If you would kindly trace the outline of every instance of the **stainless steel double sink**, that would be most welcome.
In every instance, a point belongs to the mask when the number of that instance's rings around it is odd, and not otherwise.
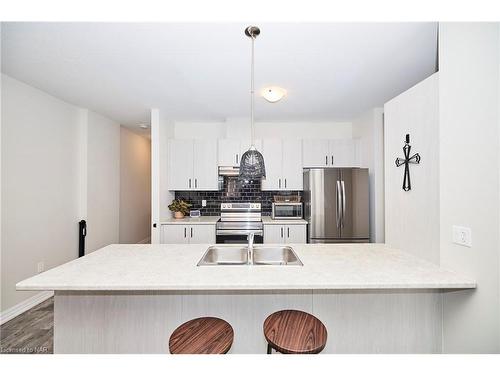
[[[227,265],[248,265],[248,247],[244,246],[210,246],[207,250],[197,265],[202,266]],[[254,246],[253,251],[253,263],[250,265],[266,265],[289,266],[302,266],[303,264],[291,247],[287,246]]]

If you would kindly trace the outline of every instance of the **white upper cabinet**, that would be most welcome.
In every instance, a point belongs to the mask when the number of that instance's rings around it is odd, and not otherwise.
[[[193,142],[192,140],[169,140],[168,145],[168,190],[190,190],[193,186],[193,165],[194,161]]]
[[[330,140],[330,151],[333,156],[333,167],[355,167],[359,166],[359,162],[357,156],[357,140],[353,139],[341,139],[337,140]]]
[[[241,155],[241,151],[240,140],[230,139],[218,139],[218,166],[239,166]]]
[[[305,168],[326,167],[331,165],[329,158],[331,158],[330,151],[330,145],[328,140],[304,139],[303,142],[303,167]]]
[[[225,167],[230,166],[239,167],[240,165],[242,155],[249,149],[250,145],[250,141],[243,141],[236,139],[218,139],[218,154],[217,165]],[[254,140],[255,146],[259,151],[262,149],[262,140]]]
[[[196,190],[218,190],[218,178],[217,155],[217,141],[195,140],[194,143],[194,162],[193,175],[194,183],[193,188]]]
[[[301,140],[284,140],[282,149],[283,159],[283,188],[286,190],[303,190],[302,146]]]
[[[218,190],[217,154],[217,140],[179,140],[169,140],[168,187],[169,190]]]
[[[359,164],[357,153],[357,140],[351,139],[325,140],[303,139],[303,168],[330,167],[357,167]]]
[[[281,190],[282,186],[282,141],[279,139],[263,139],[263,154],[266,172],[266,178],[262,180],[261,190]],[[283,184],[284,187],[284,181]]]
[[[266,170],[266,178],[262,180],[262,190],[303,190],[302,163],[302,145],[300,140],[265,139],[263,142],[263,153]]]

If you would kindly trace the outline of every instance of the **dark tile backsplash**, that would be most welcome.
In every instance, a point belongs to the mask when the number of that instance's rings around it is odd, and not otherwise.
[[[202,216],[220,215],[220,205],[224,202],[260,202],[262,205],[262,214],[265,216],[271,216],[273,197],[275,195],[302,195],[302,191],[261,191],[261,180],[245,182],[241,181],[236,177],[226,177],[221,180],[221,185],[222,189],[218,191],[175,191],[175,198],[185,200],[192,204],[191,209],[200,209]],[[204,199],[208,202],[206,207],[202,207],[202,200]]]

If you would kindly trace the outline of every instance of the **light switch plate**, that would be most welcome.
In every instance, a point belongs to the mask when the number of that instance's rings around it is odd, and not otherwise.
[[[207,203],[207,201],[206,200],[202,200],[202,207],[206,207]]]
[[[472,242],[471,229],[467,227],[455,226],[455,225],[451,228],[453,229],[452,234],[453,242],[459,245],[470,247],[472,246]]]
[[[41,273],[44,272],[44,263],[45,262],[41,261],[37,263],[37,273]]]

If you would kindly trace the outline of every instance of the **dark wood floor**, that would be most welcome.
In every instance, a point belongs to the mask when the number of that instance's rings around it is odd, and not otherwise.
[[[53,297],[0,326],[0,354],[53,354],[53,326],[54,318]]]

